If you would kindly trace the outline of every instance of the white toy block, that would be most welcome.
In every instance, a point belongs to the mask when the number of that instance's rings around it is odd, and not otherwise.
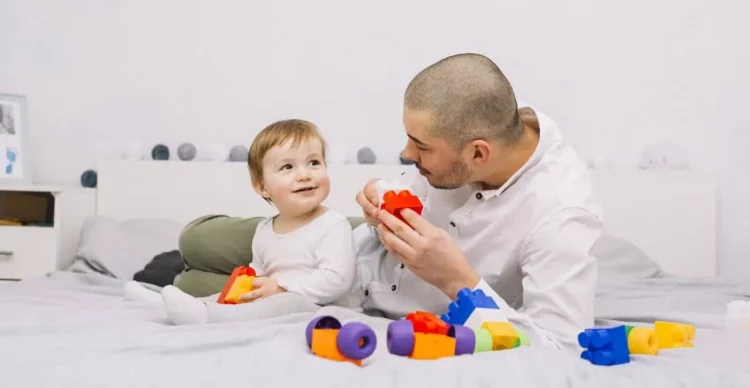
[[[483,323],[488,322],[509,322],[506,315],[499,309],[485,308],[475,308],[471,315],[469,317],[464,324],[464,325],[469,327],[473,329],[477,329],[482,327]]]

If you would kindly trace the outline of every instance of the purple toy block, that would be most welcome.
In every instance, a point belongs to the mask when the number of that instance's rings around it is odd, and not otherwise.
[[[610,328],[597,328],[587,329],[579,334],[578,339],[579,345],[585,349],[581,354],[581,358],[587,360],[595,365],[609,366],[628,363],[630,361],[626,331],[625,326],[618,326]]]
[[[475,308],[479,308],[500,309],[493,299],[489,297],[481,290],[472,291],[468,288],[463,288],[458,292],[456,300],[450,303],[449,307],[447,312],[441,316],[442,320],[449,324],[456,325],[464,325],[473,312]]]

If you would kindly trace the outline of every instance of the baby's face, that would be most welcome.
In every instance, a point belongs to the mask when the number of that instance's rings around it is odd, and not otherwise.
[[[279,146],[274,147],[268,151],[263,160],[263,167],[264,185],[262,194],[268,196],[281,213],[286,213],[292,215],[300,215],[313,210],[323,202],[329,194],[330,186],[326,168],[322,154],[322,144],[317,138],[301,142],[297,147],[293,147],[291,140]]]

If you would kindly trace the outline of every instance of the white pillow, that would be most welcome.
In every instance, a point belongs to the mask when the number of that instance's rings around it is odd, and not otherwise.
[[[623,281],[627,282],[636,279],[642,279],[666,277],[670,275],[665,271],[653,260],[635,245],[621,238],[605,234],[599,238],[592,250],[593,255],[597,258],[599,266],[599,281],[604,282]]]
[[[85,260],[89,266],[97,267],[95,272],[103,272],[119,279],[132,279],[134,274],[140,270],[158,254],[178,249],[178,240],[184,225],[176,221],[164,219],[136,219],[119,221],[103,216],[94,216],[88,218],[84,221],[80,243],[76,253],[76,261]]]

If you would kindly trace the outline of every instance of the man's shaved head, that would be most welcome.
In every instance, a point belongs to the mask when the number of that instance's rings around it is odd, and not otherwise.
[[[406,89],[404,101],[405,108],[411,111],[424,111],[431,115],[430,132],[444,138],[452,145],[458,148],[475,139],[498,140],[510,145],[515,144],[523,133],[523,126],[520,122],[514,93],[510,83],[495,63],[488,58],[478,54],[458,54],[444,59],[428,67],[415,76]]]

